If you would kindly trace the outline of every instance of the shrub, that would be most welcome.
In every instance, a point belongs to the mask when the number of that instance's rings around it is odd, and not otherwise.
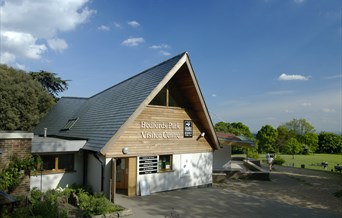
[[[105,197],[103,194],[97,195],[90,195],[86,192],[82,192],[78,194],[80,203],[80,208],[85,211],[85,215],[86,217],[90,217],[94,215],[98,215],[105,214],[117,211],[120,211],[121,209],[120,207],[113,204],[107,199]]]
[[[276,155],[273,162],[274,165],[281,165],[285,163],[285,160],[283,158],[282,159],[280,155]]]

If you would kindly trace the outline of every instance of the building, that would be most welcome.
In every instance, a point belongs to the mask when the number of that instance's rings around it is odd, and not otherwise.
[[[32,153],[41,155],[43,162],[42,174],[37,176],[31,176],[31,187],[40,187],[44,190],[77,183],[91,186],[95,192],[104,192],[110,199],[115,191],[121,191],[130,196],[189,187],[210,185],[212,181],[213,152],[218,148],[218,141],[203,97],[187,53],[183,53],[172,58],[103,91],[89,98],[79,98],[63,97],[58,102],[38,125],[34,131],[35,136],[32,144]]]

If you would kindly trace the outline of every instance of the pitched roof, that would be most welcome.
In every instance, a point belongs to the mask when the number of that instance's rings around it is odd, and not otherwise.
[[[77,98],[63,97],[58,102],[46,116],[37,126],[34,131],[35,135],[44,135],[44,128],[48,128],[47,132],[49,136],[82,139],[87,139],[84,149],[105,153],[106,148],[118,135],[118,131],[122,130],[128,125],[128,121],[134,119],[164,86],[184,63],[188,63],[192,71],[191,65],[188,59],[187,53],[182,53],[145,71],[130,78],[99,93],[89,98]],[[202,102],[202,107],[206,114],[207,120],[210,124],[208,128],[213,132],[211,121],[199,89],[198,87],[198,93]],[[71,119],[73,127],[66,131],[61,131]],[[215,139],[213,140],[216,146],[217,139],[216,136],[212,135]]]

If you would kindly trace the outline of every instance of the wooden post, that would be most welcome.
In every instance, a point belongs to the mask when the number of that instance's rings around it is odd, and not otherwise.
[[[115,202],[116,186],[116,159],[114,158],[112,158],[112,169],[111,182],[112,180],[111,187],[111,200],[114,204]]]

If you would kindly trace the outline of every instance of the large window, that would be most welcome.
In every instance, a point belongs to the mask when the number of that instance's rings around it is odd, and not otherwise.
[[[74,155],[72,154],[57,154],[55,155],[40,155],[42,162],[38,167],[38,169],[43,170],[43,172],[49,173],[50,172],[67,172],[74,171]]]
[[[163,172],[172,171],[172,155],[159,155],[159,172]]]
[[[157,95],[150,103],[150,105],[154,105],[170,107],[181,107],[181,94],[173,81],[170,81]]]

